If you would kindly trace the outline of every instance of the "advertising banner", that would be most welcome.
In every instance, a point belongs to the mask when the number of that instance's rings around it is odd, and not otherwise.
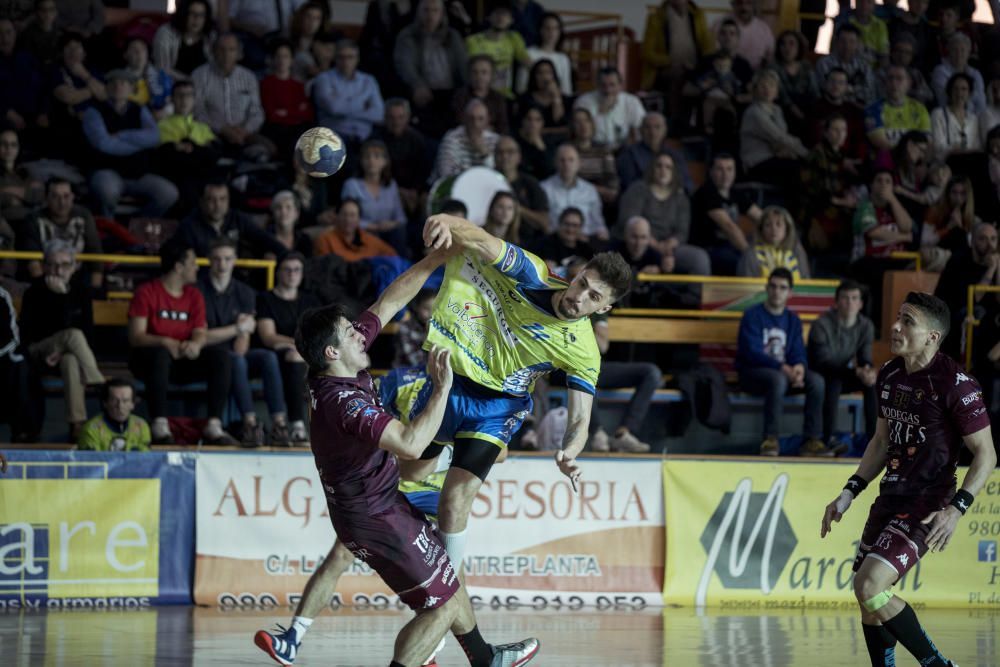
[[[497,605],[636,606],[661,603],[664,546],[663,507],[659,461],[603,459],[584,460],[584,477],[576,494],[550,457],[514,457],[494,469],[475,500],[470,520],[465,563],[471,593],[482,601]],[[197,470],[197,530],[194,598],[200,604],[294,604],[307,580],[333,545],[335,536],[311,455],[220,455],[202,454]],[[359,604],[392,604],[396,598],[375,573],[357,562],[338,584],[338,601]]]
[[[175,453],[117,453],[54,451],[10,451],[8,473],[0,479],[0,608],[79,607],[136,607],[162,603],[189,603],[193,537],[193,503],[194,457]]]
[[[854,610],[856,606],[852,588],[852,566],[861,532],[877,492],[878,482],[872,483],[825,539],[820,539],[820,526],[825,506],[836,497],[857,464],[818,464],[787,462],[672,460],[664,463],[664,485],[668,532],[664,599],[667,604],[749,610],[798,609]],[[894,588],[915,607],[962,607],[1000,609],[1000,564],[996,555],[1000,537],[1000,472],[995,472],[969,512],[961,520],[946,551],[927,554]],[[959,469],[960,481],[967,469]]]

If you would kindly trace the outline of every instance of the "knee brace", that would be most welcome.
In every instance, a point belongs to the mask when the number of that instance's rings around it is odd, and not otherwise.
[[[861,603],[862,607],[870,613],[874,613],[886,606],[891,601],[893,594],[888,590],[886,590]]]

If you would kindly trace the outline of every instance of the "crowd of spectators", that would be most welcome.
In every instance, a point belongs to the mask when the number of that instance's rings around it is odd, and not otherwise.
[[[318,299],[316,275],[348,274],[363,259],[373,284],[422,253],[419,230],[428,208],[441,209],[435,186],[476,166],[494,169],[509,186],[482,205],[490,232],[535,251],[558,273],[604,248],[618,249],[639,273],[769,277],[766,301],[747,322],[737,362],[743,389],[769,397],[763,451],[774,453],[781,405],[771,400],[791,387],[806,391],[806,453],[829,453],[831,394],[870,381],[871,348],[846,354],[845,340],[869,340],[880,315],[881,274],[907,264],[894,251],[920,251],[925,267],[945,271],[937,290],[955,307],[954,355],[965,315],[1000,322],[1000,300],[985,294],[970,315],[958,305],[968,283],[1000,284],[995,223],[1000,215],[1000,36],[994,26],[974,26],[967,5],[913,0],[906,9],[860,0],[837,17],[830,54],[819,56],[806,36],[789,30],[776,36],[750,0],[732,0],[732,11],[710,23],[703,9],[688,0],[666,0],[648,14],[641,46],[641,83],[630,91],[622,71],[607,66],[592,76],[564,50],[563,20],[533,0],[486,2],[484,16],[476,18],[477,3],[436,0],[371,0],[357,41],[343,37],[325,1],[230,0],[221,16],[209,0],[179,0],[175,14],[106,28],[101,2],[38,1],[0,3],[0,248],[45,252],[43,261],[0,263],[5,290],[24,300],[1,368],[16,381],[25,370],[62,375],[71,437],[84,432],[86,386],[105,382],[88,347],[93,316],[79,304],[109,288],[103,265],[78,263],[77,253],[144,250],[132,227],[137,220],[165,220],[162,276],[136,287],[130,314],[131,370],[143,381],[153,443],[173,440],[166,404],[168,383],[200,378],[209,384],[205,441],[234,443],[221,420],[233,395],[243,444],[304,442],[306,413],[299,388],[304,367],[291,343],[296,315]],[[848,279],[838,291],[836,317],[821,329],[832,352],[802,340],[780,296],[808,277]],[[334,129],[347,143],[348,164],[329,180],[309,179],[291,158],[296,137],[315,124]],[[236,257],[278,259],[277,283],[269,293],[231,265]],[[128,384],[104,387],[104,426],[130,433],[129,416],[112,409],[136,398]],[[643,284],[625,305],[670,305],[691,296],[690,291]],[[990,395],[1000,349],[978,343],[972,358]],[[255,411],[248,377],[262,377],[270,426]],[[756,329],[785,332],[780,351]],[[199,272],[194,257],[209,257],[212,266]],[[16,437],[38,435],[19,426]]]

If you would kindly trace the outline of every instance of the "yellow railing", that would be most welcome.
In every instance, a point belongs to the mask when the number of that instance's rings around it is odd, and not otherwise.
[[[966,323],[965,358],[965,364],[966,370],[970,370],[972,362],[972,353],[974,328],[981,323],[973,317],[975,306],[975,295],[978,293],[996,293],[1000,294],[1000,286],[974,284],[968,286],[967,295]]]
[[[904,260],[913,260],[915,263],[915,271],[922,271],[922,258],[920,252],[910,251],[895,251],[890,254],[890,258]]]
[[[738,284],[766,286],[767,279],[762,277],[701,276],[693,275],[670,275],[641,273],[636,276],[639,281],[650,282],[685,283],[710,284]],[[840,284],[840,280],[824,279],[803,279],[795,282],[795,286],[832,287],[836,287]]]
[[[80,253],[76,255],[77,260],[84,262],[129,264],[134,265],[160,265],[160,259],[154,256]],[[271,290],[274,286],[275,270],[276,264],[275,260],[245,259],[237,259],[234,265],[241,268],[258,269],[265,270],[266,289]],[[35,251],[0,251],[0,259],[29,260],[43,260],[43,253]],[[210,261],[206,258],[197,258],[197,265],[202,266],[208,266]]]

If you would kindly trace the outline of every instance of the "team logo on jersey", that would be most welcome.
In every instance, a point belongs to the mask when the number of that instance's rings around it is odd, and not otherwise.
[[[563,336],[564,347],[568,347],[568,346],[577,342],[577,338],[567,327],[562,327],[561,329]]]
[[[890,394],[888,390],[881,392],[881,397],[884,401],[885,400],[889,399]]]
[[[970,381],[971,379],[970,377],[961,372],[956,373],[955,386],[957,386],[961,383]]]
[[[924,391],[918,388],[914,394],[914,402],[918,404],[921,403],[925,395]]]
[[[963,406],[968,406],[982,399],[982,391],[975,391],[968,394],[961,399]]]
[[[355,398],[348,402],[345,408],[346,414],[350,417],[356,417],[366,405],[366,401],[361,398]]]
[[[517,252],[515,247],[509,245],[499,268],[501,272],[505,272],[511,269],[517,261]]]
[[[480,305],[474,302],[466,301],[463,308],[466,313],[467,313],[470,320],[478,319],[486,317],[485,309]]]
[[[550,338],[549,334],[544,333],[545,327],[539,323],[532,323],[534,324],[523,325],[522,328],[530,332],[533,340],[546,340]]]
[[[889,461],[889,468],[893,470],[897,470],[900,466],[901,462],[899,458],[891,458]]]
[[[908,554],[900,554],[896,557],[900,562],[904,568],[908,566],[909,558]]]

